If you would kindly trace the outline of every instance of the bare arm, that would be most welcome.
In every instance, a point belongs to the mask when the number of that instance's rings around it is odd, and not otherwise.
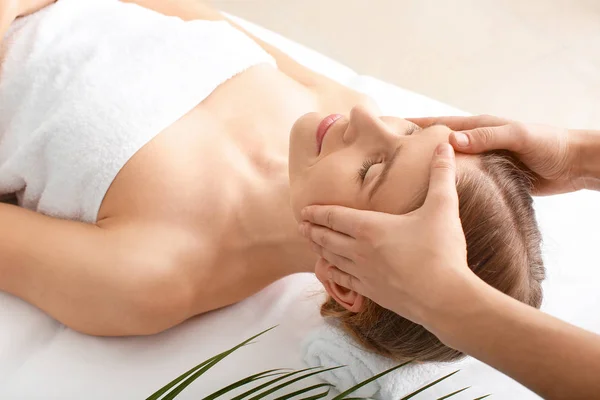
[[[427,197],[422,207],[406,215],[393,215],[334,206],[309,206],[303,212],[302,232],[313,242],[313,246],[327,262],[317,263],[316,274],[322,282],[329,280],[365,296],[385,307],[427,328],[445,344],[475,357],[498,369],[548,399],[597,399],[600,389],[600,336],[568,324],[519,302],[489,286],[474,274],[466,263],[466,244],[459,217],[454,157],[447,144],[440,146],[433,160]]]
[[[571,136],[576,144],[575,148],[578,150],[579,167],[577,173],[580,177],[584,188],[592,190],[600,190],[600,131],[580,130],[571,130]]]
[[[186,308],[176,306],[173,296],[178,295],[169,269],[171,265],[151,249],[158,249],[160,238],[139,234],[153,229],[141,229],[137,225],[106,227],[52,218],[12,205],[0,204],[0,289],[21,298],[43,310],[59,321],[72,328],[86,333],[98,335],[119,335],[140,334],[163,330],[188,317],[180,313]]]
[[[448,345],[475,357],[508,375],[547,399],[589,399],[596,398],[600,391],[600,336],[569,324],[519,302],[487,286],[468,297],[461,307],[455,307],[435,316],[439,330],[434,331],[442,341]]]

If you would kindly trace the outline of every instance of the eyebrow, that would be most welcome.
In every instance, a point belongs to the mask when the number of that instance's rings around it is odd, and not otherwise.
[[[421,129],[426,129],[435,126],[443,126],[448,127],[447,125],[439,121],[436,121],[424,127]]]

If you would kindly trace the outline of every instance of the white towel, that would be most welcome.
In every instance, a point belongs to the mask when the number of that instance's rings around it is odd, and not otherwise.
[[[21,206],[55,217],[95,222],[102,201],[115,176],[132,156],[152,139],[203,101],[223,82],[257,64],[275,65],[275,61],[253,40],[224,21],[187,21],[162,15],[134,4],[113,0],[60,0],[40,11],[15,21],[5,39],[6,52],[0,73],[0,195],[16,193]]]
[[[327,368],[345,365],[346,367],[325,372],[318,375],[322,380],[335,386],[337,390],[344,391],[359,383],[399,364],[391,360],[360,348],[345,332],[331,323],[326,324],[312,331],[303,343],[302,348],[304,362],[311,367],[321,366]],[[401,396],[407,395],[433,381],[464,366],[467,360],[463,360],[455,363],[412,363],[404,366],[374,381],[352,393],[350,397],[365,397],[380,400],[396,400]]]

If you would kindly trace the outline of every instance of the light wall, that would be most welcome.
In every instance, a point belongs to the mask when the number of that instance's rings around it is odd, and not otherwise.
[[[474,113],[490,113],[528,121],[575,127],[600,128],[600,0],[287,0],[216,0],[212,3],[223,10],[257,23],[313,48],[350,66],[359,72],[375,76]]]

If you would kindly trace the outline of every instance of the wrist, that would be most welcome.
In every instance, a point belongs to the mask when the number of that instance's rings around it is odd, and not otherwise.
[[[467,280],[451,290],[450,295],[442,301],[443,306],[438,306],[428,312],[425,318],[424,327],[433,333],[446,345],[461,351],[462,346],[462,342],[465,338],[465,330],[473,326],[478,321],[482,321],[484,317],[490,315],[490,311],[494,309],[494,302],[498,294],[504,295],[473,274]]]

